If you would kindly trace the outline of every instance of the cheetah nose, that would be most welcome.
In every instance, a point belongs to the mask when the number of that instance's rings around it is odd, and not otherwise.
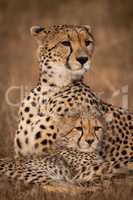
[[[86,141],[90,146],[94,141],[94,139],[89,139],[91,140],[86,140]]]
[[[88,61],[88,57],[85,56],[83,57],[84,56],[76,58],[79,63],[83,65]]]

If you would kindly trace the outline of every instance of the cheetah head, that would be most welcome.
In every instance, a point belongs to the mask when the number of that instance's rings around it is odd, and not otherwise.
[[[37,40],[38,48],[37,55],[41,70],[41,74],[43,77],[44,82],[48,82],[57,86],[66,86],[74,81],[82,79],[85,72],[90,68],[91,60],[92,55],[94,47],[94,40],[89,26],[81,25],[52,25],[44,28],[36,26],[31,28],[31,32],[32,36]]]
[[[90,152],[95,150],[99,150],[99,149],[101,145],[100,145],[102,141],[104,136],[109,133],[110,127],[111,125],[113,120],[113,116],[112,113],[108,112],[102,116],[92,116],[88,119],[84,119],[82,123],[82,132],[78,131],[78,135],[76,130],[75,135],[74,134],[73,135],[74,140],[75,138],[75,141],[74,142],[81,151],[88,151]],[[77,141],[77,143],[75,142],[76,141]],[[74,135],[75,137],[74,139]]]

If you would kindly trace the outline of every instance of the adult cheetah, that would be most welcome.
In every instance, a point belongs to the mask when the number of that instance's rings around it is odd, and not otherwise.
[[[50,26],[45,29],[36,27],[32,28],[32,33],[38,42],[39,46],[39,61],[41,68],[41,75],[39,84],[24,101],[20,109],[20,120],[19,129],[17,132],[15,139],[15,151],[23,155],[32,154],[39,154],[44,152],[52,146],[57,138],[62,134],[69,134],[72,136],[75,129],[80,133],[80,137],[78,143],[79,148],[86,150],[90,149],[95,138],[90,140],[90,136],[87,132],[88,128],[83,126],[87,119],[88,121],[93,112],[95,112],[102,116],[109,112],[112,114],[113,118],[110,124],[109,130],[107,130],[104,142],[104,146],[100,152],[99,152],[104,159],[107,150],[109,163],[117,164],[114,166],[117,168],[121,167],[121,164],[126,166],[131,165],[133,158],[133,114],[124,109],[115,107],[104,102],[87,86],[82,81],[83,74],[89,66],[91,56],[94,44],[94,41],[89,28],[85,26]],[[76,58],[78,57],[87,57],[84,62]]]
[[[44,151],[51,146],[51,145],[59,135],[58,130],[54,130],[53,131],[54,127],[49,116],[45,117],[43,124],[38,124],[39,120],[43,120],[42,117],[46,112],[45,108],[47,104],[49,98],[53,96],[56,92],[63,91],[69,85],[78,80],[82,79],[85,72],[90,68],[91,58],[93,52],[94,44],[94,40],[89,26],[65,25],[58,26],[49,26],[45,28],[37,27],[32,27],[31,32],[32,36],[37,40],[38,46],[37,56],[40,68],[40,76],[38,85],[31,92],[24,100],[21,105],[19,113],[19,120],[20,122],[16,133],[15,140],[15,149],[16,155],[20,154],[25,155],[29,154],[33,154],[33,152],[37,152]],[[69,131],[74,125],[74,118],[69,121]],[[47,130],[47,134],[41,135],[41,133],[46,127],[50,129]],[[39,144],[37,139],[40,139]],[[37,132],[38,127],[40,129]],[[67,112],[67,109],[64,111]],[[39,148],[41,145],[41,149]]]

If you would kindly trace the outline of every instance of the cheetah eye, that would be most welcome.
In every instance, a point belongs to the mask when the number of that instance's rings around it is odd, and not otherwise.
[[[92,42],[93,41],[87,40],[85,42],[86,46],[89,46]]]
[[[71,46],[71,43],[68,41],[64,41],[63,40],[62,45],[67,46]]]

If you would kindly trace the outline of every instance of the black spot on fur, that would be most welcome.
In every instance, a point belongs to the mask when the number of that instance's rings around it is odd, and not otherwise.
[[[95,166],[94,169],[96,172],[99,168],[99,166]]]
[[[60,112],[62,108],[60,107],[58,107],[57,110],[57,112]]]
[[[53,131],[54,128],[54,125],[50,125],[50,127]]]
[[[37,144],[36,142],[34,146],[35,148],[36,150],[39,146],[38,142]]]
[[[48,141],[51,146],[52,144],[54,143],[50,140]]]
[[[84,165],[82,168],[82,172],[83,172],[87,169],[86,168]]]
[[[63,110],[65,111],[63,112],[68,112],[70,110],[67,108]]]
[[[131,115],[128,115],[127,119],[128,117],[128,120],[130,120],[132,119]]]
[[[16,140],[17,145],[21,150],[22,147],[21,143],[18,137]]]
[[[42,151],[45,152],[47,151],[47,148],[43,148]],[[45,182],[45,181],[44,180],[44,182]]]
[[[112,146],[111,153],[113,153],[115,149],[114,146],[113,148]]]
[[[28,133],[27,129],[26,131],[25,129],[24,134],[27,135]]]
[[[42,129],[46,129],[46,127],[45,126],[41,124],[40,127]]]
[[[43,79],[43,82],[46,83],[47,83],[47,79]]]
[[[131,150],[133,151],[133,146],[131,146]]]
[[[34,102],[35,101],[31,102],[31,105],[34,107],[36,107],[36,103]]]
[[[123,154],[121,155],[126,155],[127,153],[126,149],[125,151],[124,149],[121,153]]]
[[[116,168],[120,168],[120,164],[116,164],[114,167]]]
[[[38,87],[37,90],[39,93],[41,91],[41,87]]]
[[[47,143],[47,140],[45,139],[43,140],[42,140],[41,144],[44,145],[48,144]]]
[[[119,156],[119,152],[117,152],[116,155],[117,158]]]
[[[39,139],[41,136],[41,132],[40,131],[36,133],[35,138],[35,139]]]
[[[29,119],[25,122],[28,124],[30,124],[31,121]]]
[[[30,110],[30,108],[29,107],[25,107],[25,112],[29,112]]]
[[[129,129],[132,130],[133,128],[132,124],[130,127],[129,125]]]
[[[26,145],[27,144],[29,143],[29,139],[27,137],[25,140]]]
[[[28,95],[27,100],[30,100],[31,97],[29,96]]]
[[[47,133],[47,136],[50,137],[51,135],[51,133]]]
[[[55,132],[53,135],[53,139],[56,139],[56,135],[57,136]]]
[[[128,142],[129,141],[125,140],[124,139],[123,144],[128,144]]]
[[[56,85],[52,83],[48,85],[51,87],[56,87]]]
[[[50,119],[50,117],[47,117],[46,119],[47,123]]]

